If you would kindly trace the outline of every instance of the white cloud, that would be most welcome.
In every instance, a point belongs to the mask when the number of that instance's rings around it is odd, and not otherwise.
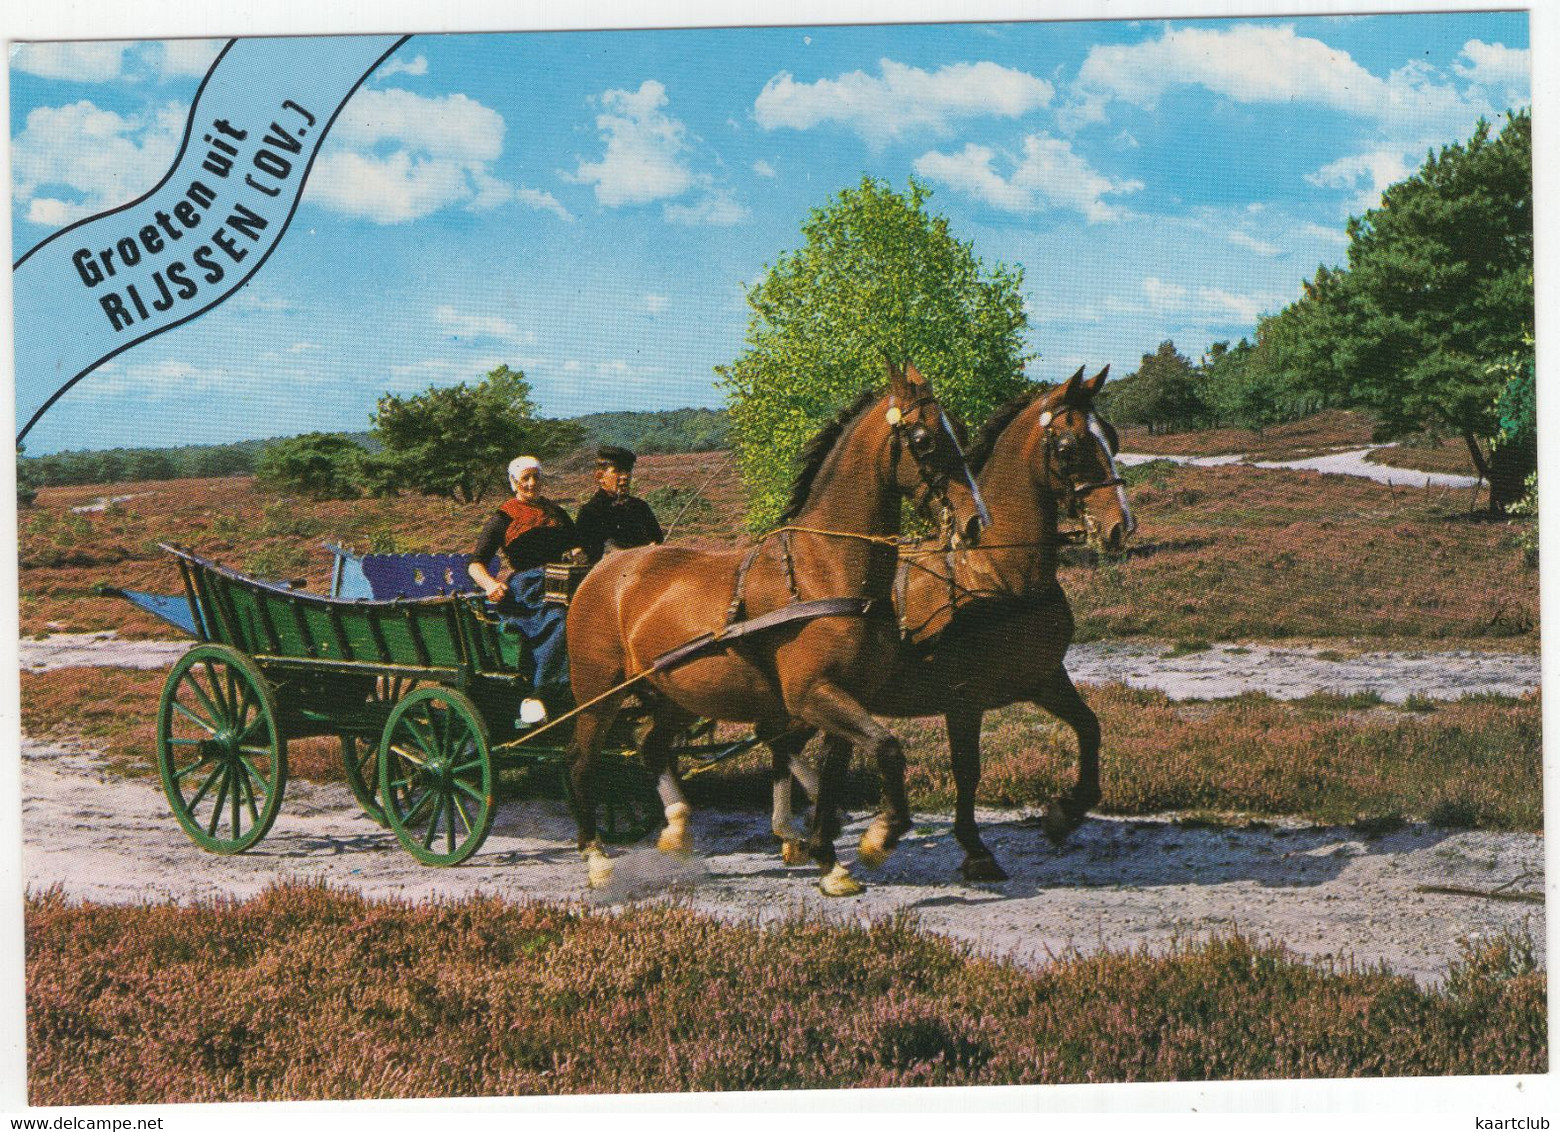
[[[124,55],[130,44],[121,42],[89,42],[85,43],[19,43],[12,46],[11,65],[17,70],[43,78],[68,80],[87,83],[107,82],[120,78],[123,73]]]
[[[595,121],[607,146],[601,162],[581,161],[573,177],[578,183],[594,185],[597,202],[608,207],[645,203],[682,194],[695,184],[695,177],[680,158],[686,149],[684,124],[661,111],[669,103],[664,85],[654,80],[645,80],[637,91],[609,90],[600,95],[604,111]]]
[[[85,100],[61,107],[39,107],[28,114],[23,131],[12,139],[12,180],[15,199],[27,205],[26,216],[36,224],[61,224],[126,203],[148,191],[169,171],[183,134],[188,109],[171,101],[156,109],[149,117],[124,117]]]
[[[1345,52],[1312,37],[1297,35],[1292,25],[1244,25],[1221,28],[1170,28],[1159,37],[1134,44],[1095,46],[1084,61],[1068,104],[1057,117],[1069,130],[1105,120],[1109,101],[1117,98],[1151,110],[1170,88],[1196,85],[1239,103],[1310,104],[1329,108],[1356,117],[1371,134],[1356,153],[1340,158],[1306,177],[1313,186],[1353,190],[1346,210],[1356,212],[1378,205],[1380,189],[1415,170],[1428,149],[1468,135],[1479,116],[1495,120],[1506,107],[1525,104],[1530,99],[1530,53],[1470,39],[1448,73],[1416,59],[1382,77],[1370,72]]]
[[[1104,200],[1105,195],[1135,192],[1144,186],[1136,180],[1114,180],[1094,170],[1083,157],[1073,152],[1070,142],[1041,133],[1024,138],[1023,155],[1005,180],[995,167],[996,153],[990,148],[970,143],[957,154],[927,153],[914,162],[914,172],[1010,212],[1031,213],[1050,207],[1067,208],[1082,212],[1091,222],[1118,220],[1127,215],[1123,209]]]
[[[769,178],[773,178],[777,176],[775,169],[766,161],[758,160],[752,167],[755,174],[762,177]]]
[[[1199,85],[1240,102],[1314,102],[1357,113],[1372,113],[1387,97],[1386,83],[1360,66],[1346,53],[1313,38],[1297,36],[1292,26],[1236,25],[1227,29],[1171,28],[1159,39],[1133,44],[1093,46],[1079,72],[1079,89],[1083,95],[1117,97],[1152,110],[1166,90],[1178,85]]]
[[[166,359],[154,362],[109,363],[98,370],[88,379],[91,383],[90,390],[93,395],[129,394],[141,400],[162,401],[187,398],[193,394],[215,392],[234,379],[222,365],[197,366],[185,360]]]
[[[992,116],[1015,118],[1049,104],[1055,92],[1051,84],[1030,74],[988,62],[950,64],[931,72],[886,59],[880,60],[880,77],[857,71],[835,78],[800,84],[786,71],[770,79],[754,104],[755,119],[763,129],[808,129],[828,121],[853,129],[870,143],[879,146],[913,131],[927,129],[945,134],[955,120]]]
[[[441,331],[449,336],[468,339],[495,339],[518,345],[533,345],[537,339],[533,331],[521,329],[509,320],[497,315],[475,314],[464,313],[451,306],[445,305],[434,309],[434,321]]]
[[[1488,44],[1474,38],[1465,44],[1458,61],[1453,63],[1453,70],[1469,82],[1484,86],[1527,89],[1531,81],[1531,52],[1526,49],[1513,49],[1500,44]]]
[[[1237,229],[1227,231],[1226,237],[1232,243],[1266,257],[1276,256],[1282,254],[1282,249],[1276,246]]]
[[[428,73],[428,65],[426,57],[420,54],[409,60],[398,57],[385,64],[375,72],[375,78],[382,79],[398,74],[406,74],[414,76],[422,76]]]
[[[157,70],[162,78],[202,77],[208,72],[226,41],[218,39],[166,40],[160,44],[154,62]]]
[[[494,110],[462,94],[426,97],[401,89],[359,91],[347,105],[316,165],[305,194],[312,203],[352,216],[383,224],[405,223],[457,205],[481,212],[512,203],[553,213],[567,220],[573,217],[546,191],[510,185],[493,175],[489,166],[501,156],[506,129],[503,117]]]
[[[1278,309],[1293,297],[1280,294],[1238,294],[1222,288],[1207,286],[1189,287],[1148,275],[1142,282],[1142,291],[1149,310],[1161,317],[1203,320],[1215,325],[1254,324],[1262,313]],[[1112,303],[1106,304],[1119,307],[1118,313],[1125,313],[1128,309]]]
[[[734,226],[749,218],[751,211],[733,198],[729,191],[721,189],[710,189],[705,196],[690,205],[669,203],[664,206],[664,216],[669,222],[686,225]]]
[[[1348,202],[1348,211],[1358,214],[1380,205],[1380,193],[1388,186],[1409,176],[1414,170],[1403,151],[1397,148],[1385,148],[1352,155],[1339,159],[1305,176],[1306,182],[1321,188],[1348,189],[1356,193]]]

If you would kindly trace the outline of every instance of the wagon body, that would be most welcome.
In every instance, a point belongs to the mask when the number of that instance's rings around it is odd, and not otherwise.
[[[184,597],[107,589],[190,633],[199,642],[171,668],[159,706],[157,759],[166,795],[180,824],[197,843],[216,853],[242,852],[265,837],[285,791],[287,741],[325,735],[339,738],[345,779],[370,817],[392,828],[403,845],[426,864],[456,864],[477,851],[490,828],[500,786],[548,778],[534,771],[562,766],[572,731],[568,718],[542,724],[520,710],[533,691],[534,666],[525,638],[464,584],[464,557],[449,555],[356,555],[337,547],[330,596],[249,577],[178,547],[163,546],[176,560]],[[660,802],[635,750],[633,714],[615,732],[599,783],[605,829],[618,840],[635,840],[658,822]],[[716,744],[711,723],[686,736],[678,748],[707,765],[751,747],[753,740]],[[571,705],[551,703],[554,715]]]

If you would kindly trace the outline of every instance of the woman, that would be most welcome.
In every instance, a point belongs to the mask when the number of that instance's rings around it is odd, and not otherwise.
[[[568,684],[568,667],[564,631],[566,607],[544,602],[544,569],[547,562],[585,560],[573,523],[564,509],[541,495],[542,473],[539,459],[522,455],[511,462],[507,470],[514,497],[503,504],[483,526],[467,571],[486,596],[526,636],[535,666],[534,683],[538,693],[558,692]],[[511,572],[506,582],[494,578],[487,565],[501,550]]]

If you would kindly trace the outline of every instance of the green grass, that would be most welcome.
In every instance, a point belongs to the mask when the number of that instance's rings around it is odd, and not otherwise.
[[[1124,953],[1064,957],[1035,972],[975,956],[968,947],[920,933],[910,917],[840,928],[792,919],[765,926],[730,926],[681,908],[645,905],[608,913],[479,897],[409,905],[294,884],[243,902],[126,906],[73,903],[53,893],[30,899],[26,908],[30,1101],[37,1105],[1057,1083],[1543,1073],[1547,1066],[1546,978],[1525,939],[1509,937],[1471,945],[1439,991],[1382,970],[1316,966],[1237,936],[1180,944],[1168,954]]]

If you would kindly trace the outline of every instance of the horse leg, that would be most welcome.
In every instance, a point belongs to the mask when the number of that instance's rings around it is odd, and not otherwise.
[[[646,767],[657,779],[657,790],[663,805],[667,823],[658,839],[657,846],[660,852],[687,856],[692,853],[692,837],[688,825],[692,810],[685,798],[670,747],[672,738],[691,724],[696,717],[665,700],[656,707],[651,727],[639,750]]]
[[[803,838],[795,828],[792,807],[792,782],[793,774],[806,790],[810,778],[812,786],[809,795],[816,798],[817,777],[810,767],[804,767],[797,756],[815,733],[810,729],[775,730],[761,727],[756,732],[770,747],[772,758],[772,775],[773,797],[772,830],[781,843],[782,858],[787,865],[800,865],[806,863],[808,857]]]
[[[597,836],[594,783],[602,745],[608,729],[625,697],[621,693],[595,705],[577,715],[571,753],[570,774],[571,796],[577,828],[577,846],[587,864],[590,887],[603,887],[611,880],[612,864]]]
[[[845,692],[832,684],[821,682],[808,689],[795,713],[797,717],[849,742],[850,747],[874,759],[882,780],[882,809],[862,837],[857,858],[869,868],[881,866],[911,824],[905,786],[906,759],[899,741]],[[831,747],[826,750],[816,809],[818,821],[807,847],[812,856],[827,872],[823,891],[831,895],[859,892],[860,887],[834,857],[833,838],[837,836],[838,820],[835,800],[841,791],[850,753]]]
[[[1008,876],[981,840],[975,817],[975,800],[981,773],[980,733],[983,712],[975,709],[960,709],[947,714],[946,719],[952,771],[956,786],[954,836],[966,854],[960,870],[967,881],[994,882],[1007,880]]]
[[[1077,780],[1071,790],[1048,803],[1042,816],[1042,828],[1052,842],[1059,845],[1082,824],[1088,813],[1101,797],[1098,759],[1101,735],[1098,717],[1081,698],[1064,667],[1058,666],[1055,675],[1043,684],[1033,698],[1034,702],[1072,728],[1078,742],[1079,760]]]

